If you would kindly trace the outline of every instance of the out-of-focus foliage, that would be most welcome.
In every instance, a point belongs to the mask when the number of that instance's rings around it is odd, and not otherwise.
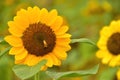
[[[41,62],[37,64],[39,65],[32,66],[22,65],[17,65],[13,67],[13,70],[18,77],[22,79],[27,79],[33,76],[39,72],[42,66],[44,66],[46,64],[47,60],[41,60],[43,61],[39,61]]]
[[[64,18],[64,24],[66,24],[70,26],[69,33],[73,34],[72,35],[72,38],[88,38],[95,42],[97,42],[97,41],[99,37],[99,30],[104,26],[109,24],[112,20],[116,20],[120,19],[120,0],[1,0],[0,3],[0,37],[4,37],[5,35],[9,34],[7,29],[8,27],[7,23],[8,21],[13,19],[13,16],[15,16],[17,11],[21,9],[21,8],[25,8],[25,9],[29,6],[38,6],[41,8],[45,7],[46,8],[49,10],[53,9],[57,9],[60,15],[62,15]],[[52,70],[61,71],[68,71],[77,70],[88,69],[93,66],[99,63],[100,65],[99,73],[95,75],[82,77],[78,78],[79,77],[73,78],[64,78],[60,80],[64,80],[109,80],[117,80],[116,78],[116,74],[117,68],[115,67],[108,67],[107,65],[103,65],[100,60],[96,58],[95,53],[97,50],[98,49],[94,46],[89,44],[83,43],[75,43],[70,46],[72,46],[72,50],[68,52],[68,59],[62,62],[62,66],[58,67],[54,66],[52,69]],[[19,80],[18,77],[16,77],[12,70],[14,63],[13,57],[7,54],[6,54],[1,58],[0,59],[0,80]],[[52,80],[48,77],[45,76],[48,76],[43,72],[41,76],[42,80]],[[0,52],[6,48],[7,46],[8,48],[8,44],[0,44]]]
[[[55,80],[58,80],[59,78],[66,77],[78,77],[90,75],[92,74],[96,74],[98,72],[99,66],[100,65],[97,65],[91,69],[87,70],[76,71],[72,71],[62,72],[56,72],[46,71],[46,72],[49,76]]]

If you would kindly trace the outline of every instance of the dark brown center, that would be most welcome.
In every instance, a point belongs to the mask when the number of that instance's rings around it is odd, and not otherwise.
[[[120,33],[117,32],[117,33],[112,34],[109,38],[107,42],[107,47],[109,51],[110,52],[114,55],[116,55],[120,54]]]
[[[38,56],[45,56],[43,55],[47,54],[52,51],[56,43],[55,44],[56,38],[56,37],[54,33],[50,27],[46,25],[39,22],[40,23],[30,24],[29,26],[24,32],[22,38],[23,44],[25,48],[28,52],[28,53]]]

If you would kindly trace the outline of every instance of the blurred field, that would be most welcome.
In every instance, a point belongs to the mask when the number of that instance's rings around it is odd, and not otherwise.
[[[64,17],[64,24],[70,25],[69,26],[69,33],[72,34],[72,38],[88,38],[95,42],[96,43],[99,37],[99,32],[102,27],[106,25],[109,25],[112,20],[116,20],[120,19],[120,0],[1,0],[0,3],[0,38],[5,36],[9,34],[7,29],[8,27],[7,23],[9,20],[13,20],[13,18],[16,14],[16,12],[22,8],[26,9],[29,6],[38,6],[41,8],[45,7],[46,8],[49,10],[53,9],[57,9],[60,15]],[[107,65],[103,65],[100,60],[96,58],[95,53],[97,51],[97,47],[94,46],[89,44],[83,43],[77,43],[70,45],[72,46],[72,50],[68,52],[68,59],[62,62],[62,66],[58,67],[53,66],[55,67],[51,68],[54,69],[58,71],[68,71],[77,70],[88,69],[92,67],[97,64],[100,64],[100,68],[98,73],[95,75],[87,76],[79,78],[62,78],[61,80],[106,80],[117,80],[116,78],[116,74],[117,68],[108,67]],[[0,58],[0,80],[20,80],[20,79],[16,77],[12,70],[12,68],[14,64],[14,57],[7,54]],[[41,76],[42,79],[40,80],[51,80],[48,76],[46,79],[46,75],[43,73]],[[0,52],[9,45],[0,44]],[[33,80],[31,79],[33,78],[29,79],[27,80]]]

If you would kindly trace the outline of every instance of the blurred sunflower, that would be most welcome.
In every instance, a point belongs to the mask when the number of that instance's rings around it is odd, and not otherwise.
[[[82,13],[84,13],[82,14],[87,16],[97,14],[102,14],[106,12],[110,12],[112,9],[111,4],[106,1],[102,1],[100,5],[100,2],[96,0],[90,0],[90,2],[89,0],[85,9]]]
[[[16,0],[3,0],[5,1],[5,5],[10,6],[8,5],[12,5],[15,1]]]
[[[117,72],[117,80],[120,80],[120,68]]]
[[[35,6],[36,7],[30,8],[32,7],[28,7],[27,10],[23,9],[17,12],[17,16],[15,16],[13,21],[9,21],[8,23],[9,27],[8,31],[12,34],[7,36],[6,35],[5,39],[12,47],[9,52],[9,54],[14,55],[15,55],[15,64],[27,64],[28,66],[32,66],[37,64],[39,62],[44,59],[47,59],[47,61],[46,65],[42,68],[51,67],[54,65],[55,65],[59,66],[61,64],[61,60],[64,60],[67,56],[66,50],[67,51],[71,49],[71,48],[69,44],[71,35],[66,33],[68,29],[68,26],[64,25],[63,24],[63,20],[61,16],[58,16],[57,12],[55,9],[49,12],[44,8],[40,10],[39,8]]]
[[[102,58],[102,63],[106,64],[110,64],[109,65],[114,67],[115,66],[120,65],[120,19],[119,21],[115,21],[111,22],[112,23],[108,26],[105,26],[100,32],[100,38],[97,44],[97,45],[99,49],[99,50],[96,54],[96,55],[98,58]]]

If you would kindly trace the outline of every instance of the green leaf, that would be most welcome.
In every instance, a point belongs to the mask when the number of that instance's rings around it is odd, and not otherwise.
[[[31,77],[35,75],[35,74],[39,72],[41,67],[46,64],[47,60],[42,60],[42,61],[38,63],[38,64],[34,66],[20,65],[15,65],[13,68],[13,70],[18,77],[22,79],[26,79]]]
[[[86,38],[82,38],[78,39],[72,39],[71,43],[81,42],[82,43],[90,43],[88,44],[96,45],[94,42]]]
[[[7,42],[5,41],[3,37],[0,37],[0,44],[7,44]]]
[[[9,51],[11,47],[9,47],[4,50],[0,52],[0,57],[7,53]]]
[[[3,39],[0,43],[1,44],[9,44],[4,40]]]
[[[75,71],[63,72],[54,72],[46,71],[46,72],[49,76],[55,80],[57,80],[61,78],[62,77],[79,77],[89,75],[96,74],[98,71],[99,65],[96,65],[96,66],[88,70]]]
[[[4,41],[3,37],[0,36],[0,43]]]

